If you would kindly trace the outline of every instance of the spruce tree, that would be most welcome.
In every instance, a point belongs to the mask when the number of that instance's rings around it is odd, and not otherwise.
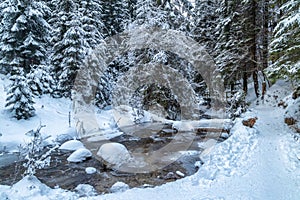
[[[81,15],[82,16],[80,20],[83,26],[84,34],[85,32],[84,38],[90,48],[94,48],[95,47],[101,43],[103,39],[103,34],[102,34],[104,27],[104,25],[102,21],[102,7],[99,0],[83,0],[85,1],[80,1],[79,8]]]
[[[130,21],[131,15],[129,6],[132,5],[129,0],[112,0],[110,1],[102,1],[102,19],[105,27],[104,28],[103,32],[105,37],[111,36],[116,34],[119,33],[123,32],[129,21]]]
[[[218,23],[216,28],[217,38],[217,42],[214,50],[215,52],[215,59],[217,66],[219,70],[223,75],[224,81],[226,87],[231,87],[232,90],[234,90],[235,85],[243,76],[243,71],[245,71],[243,63],[246,58],[246,54],[247,52],[242,44],[243,38],[243,33],[240,15],[241,15],[241,9],[238,1],[234,0],[223,0],[220,5],[220,9],[218,11],[219,16]]]
[[[46,50],[45,48],[48,43],[48,35],[50,28],[49,24],[46,22],[45,18],[48,8],[42,1],[22,0],[18,1],[12,0],[5,0],[2,4],[3,9],[1,14],[2,22],[1,38],[0,42],[1,48],[1,53],[2,57],[0,63],[2,69],[5,69],[6,72],[11,73],[14,66],[23,67],[25,74],[30,73],[32,65],[36,65],[45,64],[46,56]]]
[[[218,35],[217,44],[215,47],[215,55],[216,63],[224,77],[226,87],[228,87],[232,90],[235,90],[236,84],[241,84],[244,91],[246,94],[248,91],[248,78],[252,75],[256,95],[259,96],[258,85],[258,72],[263,69],[258,64],[258,39],[259,27],[257,23],[258,4],[256,0],[239,1],[235,0],[223,0],[221,3],[221,7],[219,10],[220,16],[216,32]]]
[[[213,49],[216,44],[216,30],[218,15],[217,10],[219,7],[219,1],[213,0],[196,0],[195,2],[195,6],[193,20],[194,27],[192,31],[193,38],[202,45],[205,46],[209,53],[213,53]]]
[[[300,80],[300,28],[300,11],[299,13],[300,2],[296,0],[290,0],[281,5],[277,12],[282,14],[282,15],[274,30],[274,35],[270,45],[270,52],[271,56],[270,59],[272,62],[271,66],[266,70],[273,81],[279,78],[289,78],[295,81]]]
[[[9,89],[7,93],[6,105],[5,106],[9,108],[16,119],[17,118],[18,120],[23,119],[27,119],[35,115],[35,110],[33,106],[34,102],[32,97],[32,93],[27,82],[26,78],[24,74],[23,68],[19,68],[15,67],[13,69],[13,75],[9,78],[12,82]]]
[[[143,26],[146,28],[157,26],[165,29],[170,28],[170,26],[168,22],[168,16],[166,11],[162,10],[156,2],[152,0],[137,0],[136,9],[136,18],[133,23],[132,22],[133,27],[138,26]]]
[[[72,88],[79,68],[83,65],[83,61],[87,53],[89,45],[85,36],[89,35],[84,31],[84,27],[81,20],[83,15],[80,11],[78,2],[69,0],[65,0],[61,1],[56,1],[58,5],[51,20],[51,24],[54,24],[54,29],[53,36],[51,41],[53,45],[52,52],[51,61],[53,68],[53,74],[54,74],[57,87],[55,92],[55,96],[59,97],[61,96],[70,97]],[[96,43],[97,43],[93,40],[92,41]]]
[[[53,87],[55,84],[53,77],[51,75],[50,69],[48,65],[34,65],[33,64],[32,69],[29,74],[26,75],[26,76],[28,83],[29,86],[33,94],[38,97],[42,95],[43,94],[51,94],[53,91]]]

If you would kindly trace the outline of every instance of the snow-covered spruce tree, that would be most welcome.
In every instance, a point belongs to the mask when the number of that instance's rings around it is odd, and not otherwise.
[[[193,38],[202,45],[204,45],[209,52],[209,53],[213,53],[214,46],[216,45],[215,43],[217,38],[216,37],[216,28],[218,20],[217,21],[219,13],[218,14],[217,10],[219,7],[219,2],[221,1],[213,0],[196,0],[195,2],[195,6],[193,20],[194,28],[193,26],[192,32]]]
[[[159,0],[155,0],[156,4],[155,4],[159,9],[161,13],[162,10],[165,14],[167,19],[168,27],[168,28],[176,30],[178,30],[189,33],[191,30],[192,22],[191,24],[193,13],[192,11],[193,9],[192,3],[188,0],[178,0],[172,1],[164,0],[166,1]]]
[[[104,24],[104,28],[103,33],[104,33],[104,37],[111,36],[124,31],[124,29],[127,25],[130,20],[131,16],[130,9],[130,0],[113,0],[109,1],[102,1],[102,19]]]
[[[102,42],[103,38],[103,34],[102,34],[104,27],[104,25],[102,21],[102,7],[99,0],[83,0],[85,1],[80,1],[79,8],[80,13],[82,14],[82,18],[80,20],[83,26],[84,33],[85,33],[84,37],[89,46],[89,47],[93,48],[100,44]]]
[[[170,28],[168,21],[168,16],[166,11],[162,10],[159,6],[156,1],[150,0],[137,0],[136,9],[136,17],[134,21],[132,22],[131,26],[135,27],[138,26],[143,26],[146,28],[157,26],[161,28],[166,28],[164,29]]]
[[[300,80],[300,27],[300,2],[296,0],[288,0],[276,11],[282,13],[282,15],[279,21],[274,30],[274,36],[271,42],[270,47],[270,59],[272,62],[271,66],[268,68],[267,72],[270,77],[274,81],[279,78],[288,78],[295,81]]]
[[[13,70],[13,75],[9,78],[12,82],[7,93],[6,105],[5,106],[9,108],[12,112],[15,118],[16,117],[18,120],[23,119],[27,119],[35,115],[35,110],[33,106],[34,102],[32,97],[32,93],[27,82],[26,77],[25,79],[23,68],[18,67],[14,67]]]
[[[217,38],[217,42],[214,50],[215,54],[214,53],[216,63],[220,72],[222,73],[225,85],[225,87],[230,87],[234,89],[236,83],[243,77],[245,69],[244,70],[243,63],[246,58],[246,51],[242,45],[243,37],[241,21],[240,14],[241,16],[241,9],[238,1],[223,0],[220,5],[220,9],[218,11],[219,16],[218,23],[216,28]]]
[[[86,36],[87,34],[84,30],[81,20],[83,16],[79,9],[79,5],[76,1],[66,0],[61,1],[57,1],[57,10],[54,11],[54,15],[50,21],[54,28],[53,36],[51,42],[53,45],[51,60],[53,68],[53,72],[57,83],[57,87],[55,92],[55,96],[64,96],[69,97],[71,96],[71,92],[78,69],[82,66],[85,57],[87,53],[87,49],[89,47]]]
[[[45,46],[48,44],[48,35],[50,27],[46,21],[45,18],[49,9],[43,1],[24,0],[6,0],[1,4],[2,10],[2,19],[1,38],[0,42],[1,48],[1,55],[2,55],[0,63],[2,69],[9,73],[13,73],[12,67],[16,66],[24,68],[24,74],[30,73],[32,65],[36,65],[45,64],[46,52]]]
[[[228,87],[232,90],[236,89],[235,86],[241,79],[242,83],[242,88],[247,95],[248,89],[248,78],[252,75],[256,95],[259,96],[258,85],[258,79],[257,74],[262,68],[258,66],[257,51],[258,53],[257,46],[258,32],[257,19],[258,3],[254,0],[247,0],[242,2],[235,0],[224,0],[221,2],[220,15],[220,21],[218,22],[217,31],[218,36],[217,43],[215,47],[216,56],[215,57],[216,63],[224,77],[226,87]]]
[[[28,79],[28,84],[32,92],[35,96],[39,96],[43,94],[51,94],[53,91],[53,87],[55,84],[53,77],[51,75],[50,69],[48,65],[33,65],[29,74],[26,75],[27,81]]]

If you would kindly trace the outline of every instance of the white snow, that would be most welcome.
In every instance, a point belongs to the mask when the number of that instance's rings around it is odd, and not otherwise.
[[[81,148],[79,149],[78,149],[70,155],[67,159],[67,161],[72,162],[81,162],[85,160],[90,157],[92,157],[92,155],[91,151],[85,148]]]
[[[107,143],[102,145],[97,153],[97,155],[107,162],[109,164],[119,166],[126,162],[131,158],[130,154],[124,145],[117,143]]]
[[[69,141],[68,141],[62,144],[59,148],[60,150],[75,151],[81,148],[85,148],[84,147],[83,143],[77,140],[71,140]]]

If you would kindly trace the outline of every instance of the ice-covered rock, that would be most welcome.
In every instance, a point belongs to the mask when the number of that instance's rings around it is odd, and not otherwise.
[[[80,141],[76,140],[71,140],[69,141],[68,141],[62,144],[59,148],[60,150],[75,151],[79,149],[84,148],[83,142],[82,144]]]
[[[87,167],[85,170],[86,173],[89,174],[93,174],[97,172],[97,170],[93,167]]]
[[[106,163],[106,164],[114,166],[119,166],[123,164],[124,163],[128,162],[131,157],[129,152],[124,145],[123,145],[119,143],[106,143],[101,146],[97,153],[98,156],[103,159]]]
[[[120,182],[116,182],[110,189],[111,192],[114,193],[121,192],[125,191],[129,189],[129,187],[126,183]]]
[[[85,160],[86,160],[86,158],[92,157],[92,155],[91,151],[87,150],[89,149],[83,148],[79,148],[81,149],[78,149],[70,155],[67,159],[69,162],[81,162]]]

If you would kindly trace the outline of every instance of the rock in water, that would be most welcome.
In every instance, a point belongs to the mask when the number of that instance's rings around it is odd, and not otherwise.
[[[89,174],[93,174],[97,172],[97,170],[93,167],[87,167],[85,170],[86,173]]]
[[[108,166],[120,166],[124,163],[128,162],[131,157],[129,152],[125,146],[119,143],[105,143],[107,144],[103,144],[98,151],[97,154]]]
[[[81,148],[77,150],[70,155],[67,159],[69,162],[81,162],[85,160],[86,160],[86,158],[92,157],[92,153],[87,149],[83,148]]]

